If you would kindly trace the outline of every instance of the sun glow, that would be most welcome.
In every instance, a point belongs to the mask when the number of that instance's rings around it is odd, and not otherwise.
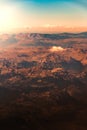
[[[9,27],[13,20],[12,21],[13,17],[13,9],[12,11],[10,6],[10,8],[7,6],[2,7],[4,6],[0,7],[0,28],[1,30],[5,28],[8,28]]]
[[[15,10],[17,9],[12,6],[8,5],[0,5],[0,31],[4,32],[2,31],[7,30],[8,30],[8,29],[13,27],[13,24],[16,25],[13,23],[17,22],[15,20],[15,16],[17,11]]]

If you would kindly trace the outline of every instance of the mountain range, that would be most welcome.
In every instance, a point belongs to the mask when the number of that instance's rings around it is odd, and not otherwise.
[[[54,130],[63,130],[61,129],[70,130],[86,130],[87,128],[87,69],[87,32],[76,34],[69,33],[53,34],[46,34],[28,33],[8,34],[4,34],[0,35],[0,128],[7,130],[7,128],[10,130],[20,129],[21,130],[49,130],[47,129]]]

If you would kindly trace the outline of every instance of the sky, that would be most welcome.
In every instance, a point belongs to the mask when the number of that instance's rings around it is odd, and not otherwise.
[[[87,0],[0,0],[0,32],[12,31],[12,30],[16,31],[20,31],[25,30],[23,31],[38,32],[53,32],[72,31],[86,31],[87,29]]]

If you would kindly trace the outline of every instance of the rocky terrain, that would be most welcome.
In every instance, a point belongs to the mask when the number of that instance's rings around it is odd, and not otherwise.
[[[17,129],[24,130],[49,130],[47,129],[54,130],[86,130],[87,128],[87,34],[85,31],[84,33],[74,34],[67,33],[57,34],[31,34],[27,33],[13,34],[1,34],[0,37],[0,128],[4,130],[13,130]]]

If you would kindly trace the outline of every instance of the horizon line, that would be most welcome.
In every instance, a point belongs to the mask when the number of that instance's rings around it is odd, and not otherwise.
[[[51,34],[49,35],[54,34],[76,34],[87,33],[87,31],[77,32],[70,32],[66,31],[68,32],[64,31],[65,32],[60,32],[52,33],[48,33],[44,32],[46,33],[42,32],[15,32],[5,33],[7,32],[3,33],[0,32],[0,35],[4,35],[15,34],[28,34],[26,33],[31,34]]]

